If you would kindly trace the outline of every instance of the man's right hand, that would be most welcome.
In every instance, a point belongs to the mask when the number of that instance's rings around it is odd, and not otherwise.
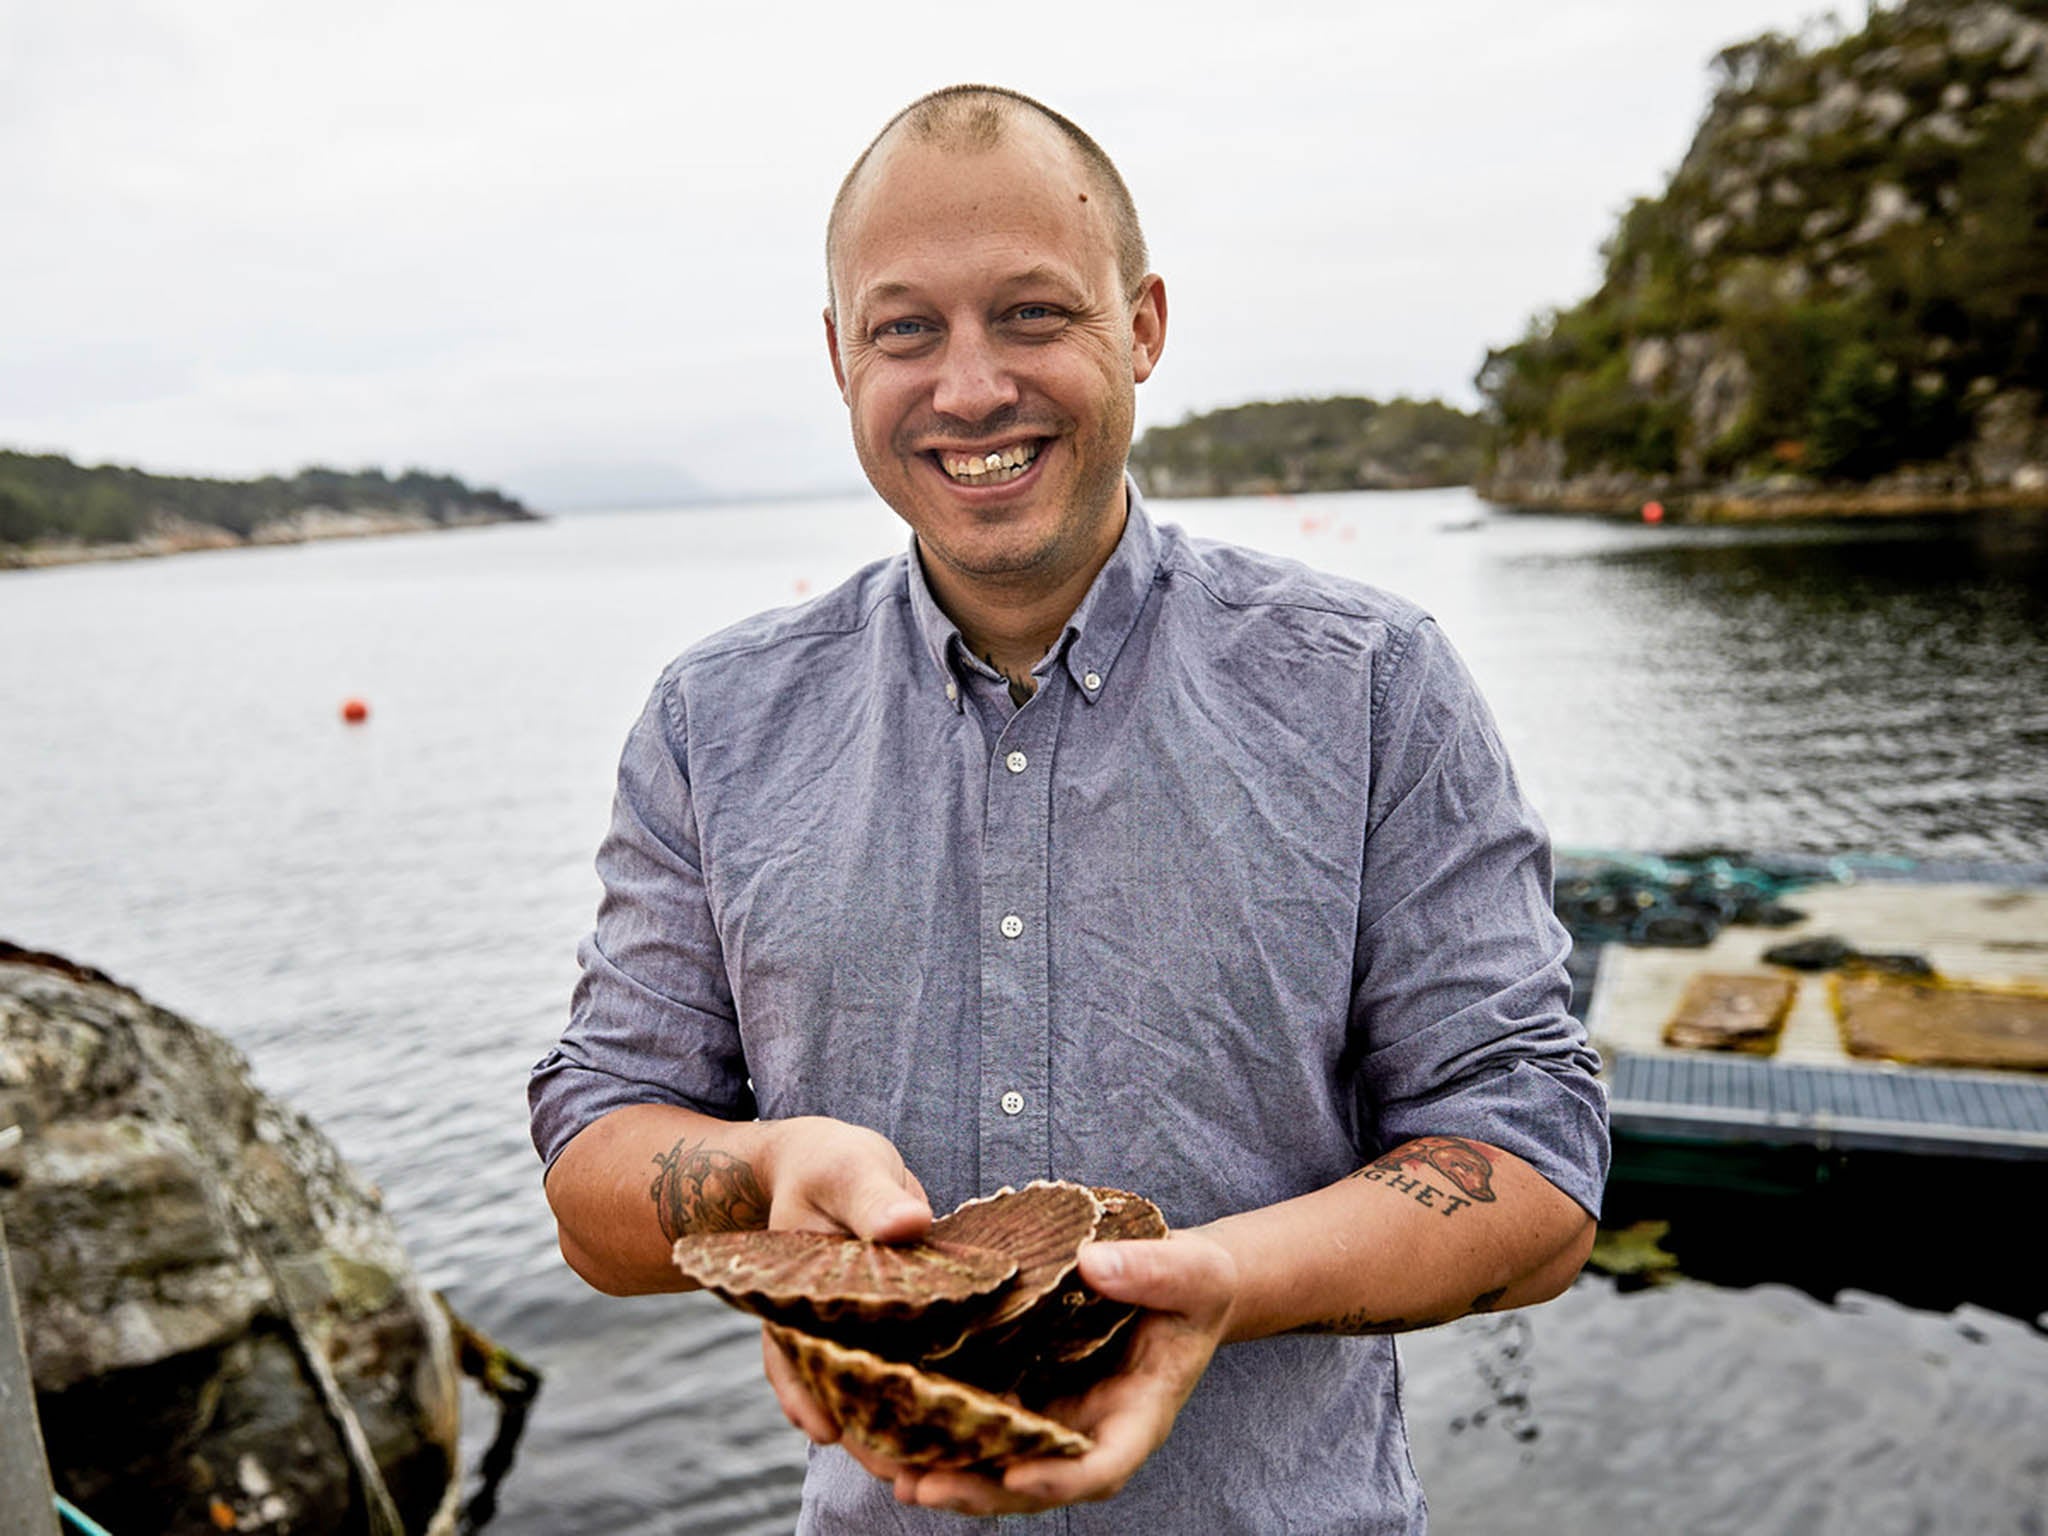
[[[776,1121],[727,1122],[674,1106],[638,1105],[614,1111],[584,1128],[565,1148],[548,1174],[546,1193],[556,1216],[564,1257],[578,1274],[598,1289],[621,1295],[688,1288],[669,1258],[674,1239],[686,1233],[768,1227],[842,1232],[889,1241],[910,1241],[928,1232],[933,1216],[921,1185],[888,1138],[862,1127],[819,1116]]]
[[[876,1241],[908,1242],[925,1236],[934,1219],[923,1187],[888,1139],[866,1128],[819,1116],[767,1123],[771,1136],[766,1168],[770,1185],[769,1228],[841,1232]]]
[[[772,1229],[836,1231],[878,1241],[905,1242],[925,1236],[933,1221],[932,1213],[921,1184],[887,1139],[867,1129],[827,1119],[781,1121],[772,1156],[773,1188],[768,1226]],[[840,1440],[840,1430],[800,1380],[785,1354],[762,1330],[765,1375],[786,1418],[815,1443],[830,1444]]]

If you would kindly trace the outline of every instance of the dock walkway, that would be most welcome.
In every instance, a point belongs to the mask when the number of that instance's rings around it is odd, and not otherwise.
[[[1770,1057],[1674,1048],[1661,1038],[1688,981],[1699,972],[1799,974],[1771,967],[1760,959],[1764,949],[1802,938],[1834,935],[1867,952],[1910,952],[1924,956],[1947,978],[1981,985],[2048,987],[2048,890],[2033,886],[1886,881],[1811,886],[1788,894],[1787,903],[1807,914],[1797,926],[1775,929],[1730,926],[1705,948],[1655,949],[1612,944],[1604,949],[1587,1023],[1604,1059],[1614,1133],[1648,1139],[1874,1149],[2008,1159],[2048,1159],[2048,1073],[1920,1067],[1852,1057],[1843,1049],[1823,974],[1801,974],[1783,1036]]]

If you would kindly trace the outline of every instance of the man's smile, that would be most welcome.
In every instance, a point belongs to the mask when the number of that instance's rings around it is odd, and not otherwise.
[[[986,449],[961,450],[946,448],[929,450],[928,455],[948,478],[957,483],[970,486],[991,486],[1009,483],[1026,475],[1047,439],[1031,438]]]

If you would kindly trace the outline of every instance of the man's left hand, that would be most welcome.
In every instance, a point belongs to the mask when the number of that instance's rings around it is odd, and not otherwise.
[[[1223,1335],[1237,1287],[1237,1264],[1217,1242],[1192,1233],[1175,1233],[1164,1240],[1092,1244],[1080,1255],[1081,1278],[1102,1295],[1140,1306],[1122,1369],[1078,1398],[1056,1405],[1051,1416],[1093,1438],[1094,1448],[1084,1456],[1018,1462],[1005,1469],[1000,1479],[950,1469],[918,1473],[863,1454],[858,1457],[876,1475],[893,1477],[895,1495],[901,1502],[977,1515],[1036,1512],[1063,1505],[1114,1497],[1145,1460],[1165,1441],[1179,1411],[1205,1371]]]

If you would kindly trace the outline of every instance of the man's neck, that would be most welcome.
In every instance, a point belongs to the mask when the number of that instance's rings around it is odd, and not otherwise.
[[[1120,541],[1129,508],[1116,525],[1116,535],[1094,560],[1049,585],[1025,573],[1010,581],[967,576],[920,552],[927,581],[937,604],[959,628],[965,645],[1010,681],[1013,697],[1028,696],[1036,687],[1030,672],[1060,635]]]

